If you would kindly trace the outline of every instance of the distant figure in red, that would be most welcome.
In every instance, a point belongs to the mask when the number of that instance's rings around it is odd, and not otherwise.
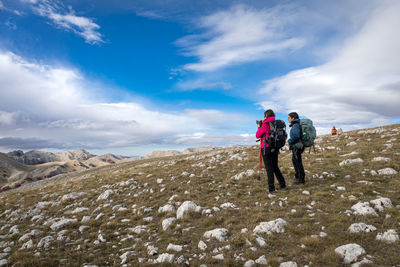
[[[334,125],[331,131],[331,135],[337,135],[337,130]]]

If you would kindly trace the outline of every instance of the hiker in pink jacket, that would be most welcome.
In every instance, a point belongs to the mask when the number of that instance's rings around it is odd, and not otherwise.
[[[256,137],[261,139],[262,155],[267,174],[268,180],[269,193],[275,194],[274,173],[279,183],[279,189],[286,189],[286,185],[285,180],[279,168],[278,164],[278,160],[279,150],[277,149],[271,149],[265,139],[268,139],[270,135],[270,129],[269,122],[275,121],[275,113],[270,109],[264,112],[264,118],[266,118],[262,121],[262,125],[257,125],[258,129],[256,133]]]

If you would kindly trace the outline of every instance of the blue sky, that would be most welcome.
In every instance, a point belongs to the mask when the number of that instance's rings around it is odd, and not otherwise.
[[[387,124],[397,121],[400,116],[398,105],[400,98],[400,38],[396,31],[400,23],[397,17],[400,7],[398,1],[319,1],[220,1],[129,1],[110,1],[0,0],[0,151],[8,151],[14,149],[59,151],[83,148],[98,154],[111,152],[127,155],[142,155],[156,149],[181,149],[194,146],[213,145],[254,144],[255,120],[262,118],[264,109],[273,108],[281,119],[286,120],[286,114],[292,110],[313,119],[319,134],[327,133],[332,125],[348,130]]]

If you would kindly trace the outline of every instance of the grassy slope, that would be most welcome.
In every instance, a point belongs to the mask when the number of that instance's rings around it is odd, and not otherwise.
[[[303,155],[305,168],[308,172],[306,186],[290,186],[293,175],[290,151],[280,154],[281,169],[289,184],[290,190],[280,192],[271,200],[267,195],[266,174],[260,178],[257,174],[237,181],[230,179],[233,175],[249,169],[258,170],[258,148],[254,146],[219,152],[226,164],[208,163],[214,153],[205,153],[194,156],[145,160],[105,167],[78,174],[72,174],[66,179],[58,179],[39,188],[9,191],[0,195],[0,236],[6,234],[11,226],[18,224],[21,233],[11,238],[15,243],[8,261],[20,265],[38,266],[58,264],[60,259],[66,259],[69,266],[80,266],[84,263],[103,265],[119,265],[122,249],[136,245],[135,254],[129,257],[129,264],[137,264],[139,258],[154,259],[158,256],[147,256],[145,243],[150,242],[159,249],[159,254],[164,253],[169,243],[186,245],[181,253],[169,252],[178,256],[182,255],[194,265],[202,263],[220,265],[221,261],[212,259],[214,249],[230,244],[232,248],[222,251],[225,265],[239,265],[245,262],[235,262],[235,256],[240,255],[247,259],[255,259],[262,255],[266,256],[271,266],[278,266],[280,261],[295,261],[300,265],[311,264],[317,266],[336,266],[341,264],[341,259],[333,252],[336,247],[350,243],[360,244],[372,258],[374,265],[387,266],[399,264],[400,241],[391,245],[375,240],[376,233],[394,229],[400,234],[399,209],[395,206],[400,204],[400,175],[388,176],[373,176],[368,172],[362,175],[363,169],[376,170],[388,167],[400,171],[400,146],[398,140],[392,140],[393,147],[383,151],[388,140],[399,137],[398,125],[386,126],[387,132],[379,134],[359,134],[355,131],[336,137],[324,136],[319,144],[322,148],[331,147],[339,148]],[[56,201],[69,192],[86,192],[86,196],[52,207],[43,208],[42,213],[47,219],[59,217],[77,218],[79,222],[68,226],[66,234],[73,242],[53,241],[51,250],[35,249],[20,251],[22,244],[17,241],[21,235],[33,229],[40,229],[46,233],[32,239],[36,245],[43,236],[51,235],[56,239],[58,235],[40,221],[36,223],[9,218],[3,211],[21,209],[21,215],[32,208],[39,201]],[[159,207],[167,204],[169,198],[176,194],[174,201],[191,200],[205,208],[217,207],[226,202],[233,202],[240,210],[228,209],[213,213],[212,217],[191,213],[164,232],[161,227],[161,221],[176,214],[161,214],[157,212]],[[348,216],[343,213],[357,202],[373,200],[381,196],[390,198],[395,207],[379,213],[379,217]],[[267,240],[267,247],[261,248],[255,243],[252,231],[260,222],[282,218],[288,222],[285,233],[262,236]],[[80,206],[90,208],[91,219],[87,225],[91,228],[82,234],[78,232],[82,216],[89,214],[64,215],[65,211],[74,209]],[[204,232],[219,227],[229,229],[229,241],[220,243],[214,240],[206,241],[202,236]],[[355,221],[374,225],[378,230],[372,233],[352,234],[346,230]],[[340,167],[338,163],[347,158],[362,158],[364,163]],[[107,200],[96,202],[97,197],[109,187],[117,192]],[[145,224],[150,231],[138,235],[128,231],[127,228]],[[205,259],[199,260],[198,255],[204,253],[196,247],[200,239],[208,244]],[[117,183],[132,178],[136,179],[138,188],[121,187]],[[227,160],[233,152],[242,154],[244,150],[248,155],[246,161]],[[100,229],[108,242],[94,245]],[[370,162],[376,156],[389,157],[390,162]],[[122,212],[112,211],[112,206],[120,204],[129,209]],[[155,181],[159,178],[164,179],[165,191],[160,192],[162,186]],[[343,157],[338,156],[357,150],[358,155]],[[106,215],[98,221],[93,220],[100,211]],[[312,238],[321,232],[329,234],[324,238]],[[185,171],[196,176],[191,178],[180,175]],[[153,216],[153,222],[144,222],[143,217]],[[247,238],[257,250],[252,252],[246,240]],[[153,207],[153,211],[143,214],[144,207]],[[132,211],[132,204],[137,204],[138,214]],[[374,182],[370,185],[356,182],[361,180]],[[336,186],[344,186],[347,191],[337,191]],[[204,163],[206,167],[192,167],[200,162]],[[133,235],[132,239],[120,241],[129,234]],[[356,146],[345,146],[352,141],[358,142]],[[242,228],[248,228],[249,232],[245,234],[240,233]],[[357,201],[348,200],[349,195],[357,197]],[[301,194],[303,190],[309,190],[310,195]],[[333,173],[335,177],[327,177],[325,173]],[[102,209],[91,214],[99,205]],[[317,174],[325,178],[311,178]],[[32,256],[37,251],[41,252],[39,256]],[[106,203],[111,203],[107,208],[102,206]],[[124,224],[121,219],[130,219]],[[142,164],[148,161],[149,167]],[[389,133],[393,136],[381,136]],[[115,213],[115,219],[109,219]],[[343,177],[351,174],[350,178]]]

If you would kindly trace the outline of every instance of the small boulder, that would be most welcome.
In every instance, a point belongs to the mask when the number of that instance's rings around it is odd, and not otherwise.
[[[376,240],[380,240],[385,242],[388,243],[393,243],[397,241],[399,241],[399,236],[396,231],[395,229],[390,229],[382,234],[380,233],[376,236]]]
[[[352,244],[343,245],[339,247],[336,248],[335,251],[338,254],[342,257],[344,263],[347,264],[357,261],[358,257],[366,253],[366,252],[362,247],[357,244],[351,243]]]
[[[228,238],[228,230],[224,228],[216,228],[216,229],[205,232],[203,236],[205,238],[214,238],[221,242],[223,242],[227,240]]]
[[[272,221],[265,222],[261,222],[258,226],[256,226],[253,231],[256,234],[260,234],[265,233],[269,235],[269,234],[276,233],[282,233],[286,230],[284,228],[287,224],[288,223],[284,220],[280,218],[277,219]]]

